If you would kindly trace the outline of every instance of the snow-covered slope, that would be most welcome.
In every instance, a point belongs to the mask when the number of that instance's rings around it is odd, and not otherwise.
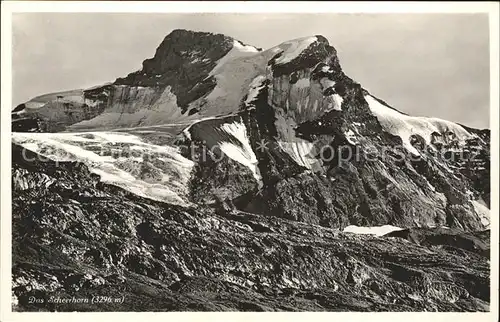
[[[470,133],[461,126],[455,123],[437,118],[419,117],[415,117],[402,114],[384,105],[370,95],[364,95],[371,111],[377,118],[384,130],[394,135],[401,137],[404,147],[414,154],[419,155],[418,151],[411,143],[410,137],[413,135],[418,135],[422,137],[428,146],[439,138],[444,143],[450,143],[455,140],[459,144],[463,144],[465,140],[477,137],[476,135]]]
[[[227,156],[232,159],[249,168],[257,182],[262,186],[262,180],[257,164],[258,162],[255,154],[251,147],[246,128],[242,122],[224,123],[219,129],[232,136],[231,137],[236,139],[239,144],[235,144],[227,141],[223,141],[219,142],[219,146],[222,152]]]
[[[262,89],[264,88],[265,84],[266,77],[262,75],[260,75],[253,79],[249,86],[249,91],[246,99],[245,100],[245,105],[247,109],[251,107],[252,104],[255,100]]]
[[[255,67],[259,58],[259,52],[255,47],[242,45],[239,41],[234,41],[233,49],[221,59],[218,62],[214,69],[210,72],[209,77],[212,76],[216,79],[216,87],[205,97],[192,103],[191,107],[199,108],[201,110],[200,114],[207,116],[212,115],[226,114],[237,110],[239,103],[243,97],[243,93],[253,79],[252,76],[259,72]]]
[[[101,181],[119,186],[133,193],[153,199],[184,205],[188,203],[187,198],[188,192],[187,185],[194,163],[180,155],[177,148],[164,145],[156,145],[144,142],[139,137],[124,133],[102,132],[82,132],[80,133],[13,133],[13,142],[55,161],[77,161],[82,162],[88,166],[92,172],[101,175]]]
[[[282,55],[276,59],[275,64],[283,64],[291,62],[292,60],[296,58],[305,50],[312,44],[317,41],[317,37],[311,36],[313,37],[307,37],[299,38],[282,43],[277,47],[282,51]]]
[[[394,231],[398,231],[403,229],[395,226],[389,225],[388,225],[372,227],[361,227],[353,225],[351,225],[344,228],[343,232],[347,233],[362,234],[367,234],[371,235],[382,236]]]

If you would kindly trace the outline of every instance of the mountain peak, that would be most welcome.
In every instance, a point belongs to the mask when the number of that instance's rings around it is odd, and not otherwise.
[[[231,40],[240,44],[243,46],[250,46],[254,47],[259,51],[262,51],[262,48],[259,48],[246,43],[240,40],[224,34],[210,32],[190,30],[186,29],[174,29],[165,37],[164,41],[169,41],[172,39],[186,38],[187,41],[190,41],[199,37],[207,37],[217,39],[221,38],[227,41]]]
[[[342,70],[337,56],[337,52],[335,48],[329,44],[327,38],[321,35],[317,35],[315,36],[303,37],[287,41],[271,49],[277,51],[277,55],[270,60],[270,65],[273,65],[273,76],[279,76],[291,73],[296,70],[307,68],[312,68],[320,64],[324,64],[328,65],[330,69],[336,73],[340,73]]]

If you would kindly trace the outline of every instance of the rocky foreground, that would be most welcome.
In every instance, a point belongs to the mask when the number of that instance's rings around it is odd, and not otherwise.
[[[335,229],[269,216],[253,214],[237,210],[229,203],[220,202],[213,207],[195,205],[188,207],[176,206],[139,197],[115,186],[104,184],[81,163],[42,161],[33,153],[13,144],[13,205],[13,309],[17,311],[488,311],[490,298],[489,261],[489,231],[465,233],[443,228],[415,228],[394,232],[382,237],[342,233]]]

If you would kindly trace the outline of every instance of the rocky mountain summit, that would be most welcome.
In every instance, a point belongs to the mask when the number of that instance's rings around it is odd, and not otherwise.
[[[110,83],[87,89],[40,96],[13,109],[13,293],[19,310],[212,310],[445,311],[489,311],[489,286],[490,132],[439,119],[407,115],[371,94],[343,72],[337,52],[322,35],[300,38],[263,50],[224,35],[174,29],[162,42],[153,57],[145,60],[141,69]],[[91,298],[96,294],[113,298],[124,296],[123,302],[65,304],[49,302],[50,296]],[[388,234],[352,234],[361,228],[389,227]],[[43,297],[45,303],[29,303],[29,296]]]

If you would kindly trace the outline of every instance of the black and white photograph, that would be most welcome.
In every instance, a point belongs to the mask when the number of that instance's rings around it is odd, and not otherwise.
[[[498,91],[498,39],[492,39],[492,28],[498,28],[498,3],[484,2],[486,9],[457,12],[320,12],[321,2],[302,5],[316,7],[318,12],[287,12],[292,3],[275,3],[283,12],[204,12],[200,11],[180,12],[166,10],[139,12],[114,10],[78,11],[36,10],[36,2],[25,12],[9,12],[9,32],[2,32],[2,73],[2,101],[2,309],[22,317],[24,313],[103,312],[481,312],[487,315],[469,317],[470,321],[493,321],[498,312],[498,253],[498,208]],[[265,9],[266,2],[239,4]],[[4,74],[3,66],[9,64],[9,75]]]

